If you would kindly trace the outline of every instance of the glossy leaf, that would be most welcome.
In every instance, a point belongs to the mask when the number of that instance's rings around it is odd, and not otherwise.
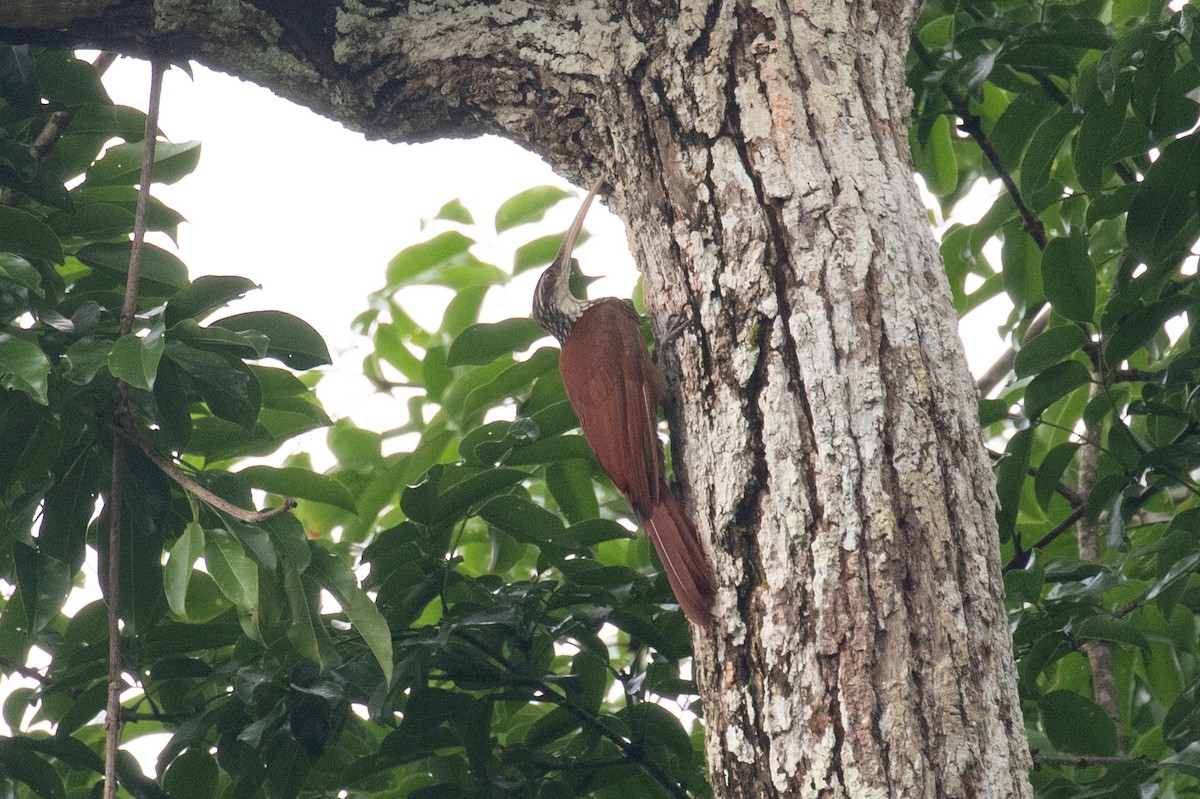
[[[0,386],[12,390],[23,392],[42,405],[48,404],[48,378],[51,367],[50,361],[37,345],[6,333],[0,333]]]
[[[316,473],[308,469],[293,467],[275,467],[258,465],[246,467],[237,472],[238,476],[250,486],[287,498],[303,499],[335,506],[356,515],[357,509],[353,497],[343,484],[333,477]]]
[[[1054,310],[1071,320],[1084,323],[1092,323],[1095,312],[1097,277],[1096,269],[1088,252],[1087,239],[1078,237],[1054,238],[1047,245],[1042,258],[1042,274],[1044,291]]]
[[[1029,418],[1035,418],[1055,402],[1077,388],[1089,382],[1091,378],[1087,368],[1080,362],[1072,360],[1062,362],[1046,369],[1035,377],[1026,388],[1024,402],[1025,415]]]
[[[205,275],[196,278],[191,284],[174,295],[167,301],[165,319],[167,327],[173,326],[184,319],[200,319],[218,308],[244,296],[247,292],[260,287],[251,280],[238,276],[225,276]]]
[[[87,172],[87,186],[120,185],[134,185],[138,182],[144,146],[139,142],[116,145],[107,149],[102,157]],[[176,182],[194,170],[199,161],[201,145],[196,141],[177,143],[160,141],[156,144],[151,176],[153,182],[169,184]]]
[[[266,353],[293,368],[304,370],[332,363],[331,358],[323,338],[311,325],[296,316],[280,311],[256,311],[225,317],[213,322],[212,325],[239,332],[253,331],[267,336],[269,343]]]
[[[171,548],[164,574],[164,584],[168,605],[173,613],[183,619],[188,618],[186,602],[190,580],[194,566],[204,549],[204,531],[198,524],[190,523]]]
[[[1148,264],[1152,263],[1172,245],[1188,219],[1196,214],[1196,205],[1188,202],[1188,197],[1195,193],[1200,182],[1200,136],[1191,135],[1168,144],[1147,172],[1130,206],[1126,225],[1130,250],[1137,259]]]
[[[544,216],[547,210],[571,194],[557,187],[549,186],[541,186],[526,190],[505,201],[496,212],[494,224],[497,233],[503,232],[517,226],[541,220]]]
[[[496,323],[477,324],[467,328],[453,341],[447,359],[448,366],[477,365],[486,364],[505,354],[520,352],[527,349],[532,343],[548,335],[530,318],[515,318]]]
[[[1039,703],[1046,732],[1051,741],[1059,751],[1084,755],[1112,755],[1116,750],[1116,735],[1112,722],[1100,707],[1085,697],[1071,691],[1060,690],[1051,692],[1042,697]]]
[[[391,683],[393,668],[393,656],[391,634],[386,621],[368,595],[360,588],[354,575],[350,568],[317,544],[313,544],[310,569],[320,585],[330,592],[338,602],[356,630],[370,649],[382,671],[385,685]]]
[[[115,341],[108,355],[108,367],[113,376],[126,382],[135,388],[149,391],[153,389],[159,363],[166,346],[161,330],[154,330],[144,337],[129,333]]]
[[[1088,341],[1087,337],[1077,325],[1061,325],[1048,330],[1023,345],[1018,352],[1014,361],[1014,370],[1017,377],[1022,378],[1037,374],[1041,372],[1082,348]]]
[[[60,265],[65,259],[61,243],[51,228],[28,212],[8,206],[0,206],[0,251],[9,252],[30,260],[39,259]]]

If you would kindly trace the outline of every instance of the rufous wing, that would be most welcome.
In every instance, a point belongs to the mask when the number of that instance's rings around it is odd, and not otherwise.
[[[690,620],[703,625],[711,621],[715,582],[695,529],[666,482],[657,428],[658,386],[662,383],[646,350],[636,312],[626,300],[600,300],[585,311],[562,346],[559,364],[564,386],[587,439],[605,473],[624,494],[650,536],[678,601]]]

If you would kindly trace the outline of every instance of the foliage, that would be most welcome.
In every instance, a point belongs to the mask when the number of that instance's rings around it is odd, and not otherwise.
[[[481,262],[471,253],[473,220],[462,204],[449,203],[438,216],[443,232],[398,254],[357,326],[375,347],[365,367],[378,388],[408,399],[408,422],[382,435],[328,418],[311,390],[329,353],[309,325],[282,312],[230,313],[226,307],[255,286],[236,275],[189,278],[185,266],[164,248],[146,252],[135,333],[120,337],[117,320],[126,273],[144,114],[111,104],[95,68],[61,51],[0,46],[0,184],[7,187],[0,213],[0,667],[28,680],[4,701],[3,719],[14,735],[0,741],[0,782],[13,797],[99,795],[107,657],[104,601],[63,612],[91,550],[105,564],[109,505],[121,506],[123,669],[133,682],[125,700],[125,743],[149,733],[170,733],[151,779],[128,757],[120,762],[121,787],[138,799],[323,795],[386,797],[705,795],[701,738],[658,701],[698,711],[688,673],[689,633],[644,539],[631,534],[627,509],[594,463],[561,388],[555,348],[528,350],[542,335],[526,320],[478,324],[487,290],[551,258],[557,236],[518,247],[512,272]],[[246,464],[245,458],[271,455],[293,436],[324,426],[336,464],[326,475],[312,470],[306,456]],[[565,194],[544,187],[517,195],[498,212],[493,228],[518,235]],[[256,495],[298,501],[296,509],[253,525],[198,498],[172,472],[245,509]],[[436,329],[424,329],[405,310],[399,295],[415,286],[444,287],[452,296]],[[155,165],[155,182],[180,180],[198,163],[199,144],[162,142]],[[125,490],[109,496],[113,433],[127,429]],[[153,201],[149,226],[172,237],[182,217]],[[30,154],[55,113],[66,130],[46,151]],[[117,378],[132,386],[128,412],[117,404]],[[50,656],[45,670],[27,667],[34,647]]]
[[[564,195],[545,187],[514,196],[485,231],[459,202],[444,205],[430,239],[398,253],[355,327],[373,344],[363,368],[378,388],[408,403],[407,420],[382,435],[327,416],[310,391],[329,355],[311,328],[283,313],[230,314],[225,307],[254,286],[238,276],[190,278],[166,249],[149,252],[135,336],[116,335],[144,115],[110,103],[93,68],[60,51],[0,48],[0,184],[10,188],[0,206],[0,666],[30,679],[4,701],[0,777],[15,797],[92,794],[99,781],[105,665],[103,602],[62,612],[90,548],[103,562],[116,377],[132,385],[134,428],[199,484],[245,508],[254,495],[299,500],[296,510],[253,526],[193,498],[136,447],[128,448],[123,601],[127,738],[169,732],[153,779],[125,759],[121,783],[135,797],[389,797],[705,795],[699,724],[689,729],[669,707],[697,710],[688,671],[688,631],[642,537],[630,535],[626,507],[596,468],[561,389],[554,348],[537,347],[540,332],[526,319],[478,323],[488,290],[550,260],[556,236],[518,246],[511,270],[478,261],[472,236],[520,236]],[[947,216],[980,178],[998,181],[999,194],[977,222],[946,227],[941,245],[954,305],[965,317],[1001,295],[1013,308],[1000,330],[1016,351],[979,407],[995,455],[1005,581],[1039,796],[1200,795],[1196,611],[1200,609],[1198,465],[1195,244],[1200,231],[1200,74],[1196,8],[1142,0],[928,2],[914,36],[908,74],[915,97],[913,160]],[[301,432],[325,426],[335,465],[323,475],[304,457],[247,465]],[[198,144],[163,144],[154,179],[176,181],[196,166]],[[436,329],[420,324],[404,308],[416,286],[450,298]],[[55,111],[72,114],[64,135],[36,158],[29,150]],[[173,236],[180,215],[153,202],[150,227]],[[44,671],[25,666],[34,646],[50,655]]]
[[[963,316],[1003,294],[1013,309],[999,331],[1017,350],[1006,379],[981,405],[981,416],[998,457],[996,468],[1005,577],[1026,722],[1039,767],[1032,776],[1039,796],[1200,796],[1200,732],[1196,614],[1200,607],[1200,507],[1196,477],[1200,459],[1200,419],[1195,399],[1200,380],[1196,322],[1200,298],[1195,276],[1200,178],[1200,72],[1196,6],[1174,11],[1156,0],[1022,3],[1016,2],[927,3],[913,39],[908,75],[916,100],[912,138],[915,163],[948,215],[978,179],[999,180],[997,197],[977,223],[948,225],[941,246],[955,306]],[[1103,709],[1106,677],[1115,687],[1111,716]],[[1111,652],[1111,666],[1087,656],[1099,649]]]

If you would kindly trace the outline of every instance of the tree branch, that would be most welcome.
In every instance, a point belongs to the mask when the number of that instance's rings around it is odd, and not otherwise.
[[[241,521],[252,524],[258,523],[282,514],[296,507],[297,503],[294,499],[286,499],[284,503],[277,507],[259,511],[245,509],[231,503],[201,485],[181,470],[175,463],[160,452],[153,443],[147,440],[136,427],[130,415],[126,414],[114,417],[114,423],[125,438],[131,441],[167,476],[187,491],[211,506]]]
[[[106,583],[108,632],[108,691],[105,722],[105,770],[104,799],[115,799],[117,789],[116,766],[121,720],[121,695],[120,588],[121,509],[124,486],[124,434],[119,425],[114,428],[110,488],[107,499],[109,528]],[[152,64],[151,84],[144,133],[144,143],[133,231],[133,238],[120,323],[121,336],[131,334],[136,309],[138,282],[145,235],[148,203],[158,126],[158,121],[164,66],[161,61]],[[116,417],[127,416],[129,412],[130,388],[123,380],[117,379]]]

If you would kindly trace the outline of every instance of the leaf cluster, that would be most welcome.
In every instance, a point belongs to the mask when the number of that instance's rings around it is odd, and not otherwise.
[[[1016,356],[1002,361],[980,404],[981,419],[996,454],[998,510],[1007,592],[1027,727],[1040,767],[1033,776],[1039,796],[1200,795],[1200,727],[1196,710],[1200,543],[1198,386],[1196,244],[1200,231],[1200,87],[1198,13],[1192,4],[1175,11],[1155,0],[1013,3],[1009,2],[928,3],[913,37],[907,75],[917,101],[911,139],[915,161],[942,214],[951,215],[977,180],[994,181],[999,192],[976,224],[949,224],[940,245],[955,306],[964,317],[994,298],[1005,297],[1011,310],[1000,330]]]
[[[543,334],[526,319],[479,323],[488,291],[553,258],[561,237],[545,235],[516,247],[511,270],[484,263],[473,252],[474,218],[459,202],[448,203],[435,220],[441,231],[391,259],[383,286],[354,324],[372,346],[363,368],[378,390],[406,405],[394,428],[380,433],[328,417],[312,390],[330,354],[308,323],[280,311],[233,313],[226,307],[256,286],[237,275],[190,277],[184,264],[165,247],[145,251],[134,332],[121,336],[118,317],[127,273],[144,114],[111,103],[94,67],[62,51],[0,46],[0,331],[0,668],[26,681],[6,698],[3,717],[14,736],[0,742],[0,782],[12,796],[100,795],[107,663],[105,602],[93,599],[75,610],[67,602],[96,561],[104,573],[110,510],[120,507],[123,670],[130,682],[124,703],[124,740],[168,733],[151,777],[124,752],[118,776],[123,789],[139,799],[304,796],[521,797],[706,795],[700,728],[659,704],[699,713],[690,676],[688,628],[622,500],[595,464],[562,389],[555,348],[536,346]],[[499,208],[491,229],[516,237],[567,194],[545,186],[521,193]],[[154,183],[180,180],[198,164],[199,144],[171,142],[159,131]],[[334,466],[317,472],[306,454],[280,460],[279,447],[295,436],[324,427]],[[173,238],[183,217],[152,199],[149,229]],[[124,490],[109,496],[115,434],[124,435]],[[422,326],[405,308],[413,303],[445,303],[438,325]],[[253,522],[240,514],[257,500],[295,509]],[[49,655],[48,667],[31,669],[34,648]],[[129,408],[118,402],[117,380],[129,385]]]

